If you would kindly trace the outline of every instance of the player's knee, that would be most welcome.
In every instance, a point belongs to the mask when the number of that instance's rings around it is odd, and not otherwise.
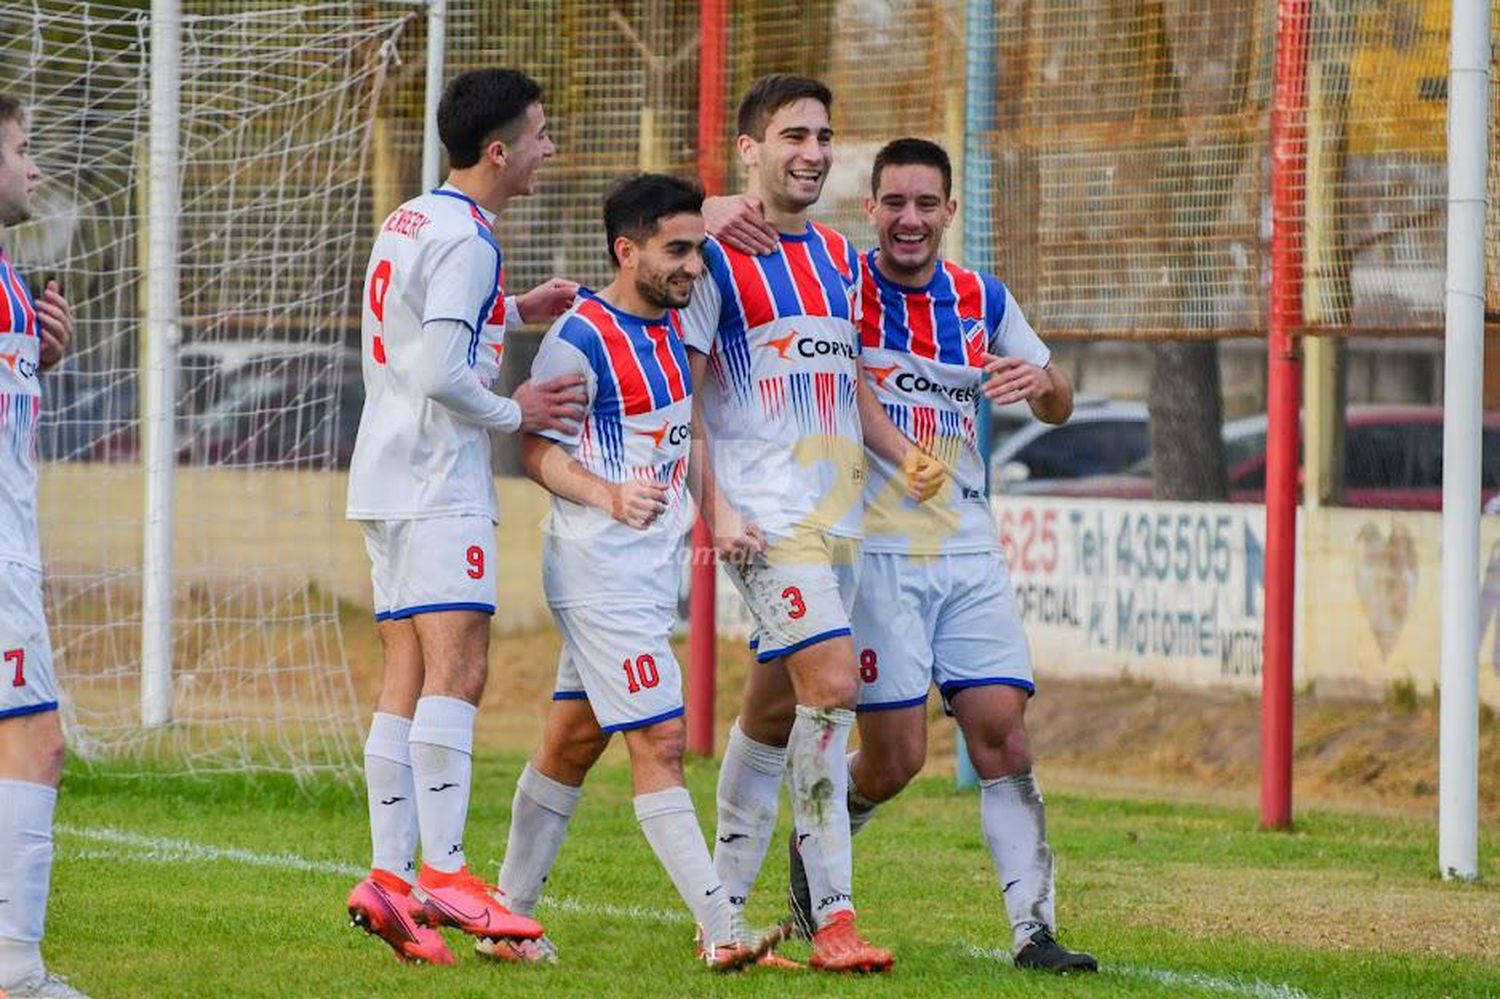
[[[43,713],[21,716],[0,721],[0,774],[8,778],[55,786],[59,783],[66,755],[66,745],[58,712],[50,711]]]
[[[972,761],[980,774],[987,778],[1019,773],[1032,767],[1032,753],[1028,735],[1023,722],[1018,718],[992,719],[973,733],[965,732]]]
[[[686,744],[686,727],[684,721],[679,717],[654,724],[638,730],[629,739],[633,756],[656,765],[669,767],[679,765],[685,752]]]
[[[841,708],[853,710],[857,703],[859,691],[859,681],[857,673],[832,670],[824,670],[804,684],[798,698],[800,703],[817,708]]]
[[[871,758],[869,767],[863,767],[858,782],[858,792],[871,801],[878,803],[891,799],[901,792],[921,770],[925,762],[925,744],[918,743],[893,748]],[[868,754],[869,746],[861,749],[862,756]]]
[[[597,761],[607,747],[609,740],[609,735],[595,729],[591,731],[575,731],[570,733],[553,748],[553,754],[568,771],[581,774],[587,772]]]

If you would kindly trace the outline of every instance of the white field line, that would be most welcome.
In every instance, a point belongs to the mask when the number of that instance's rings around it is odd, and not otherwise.
[[[67,856],[79,859],[106,859],[168,864],[227,861],[248,866],[357,878],[368,872],[366,867],[338,861],[308,859],[292,853],[269,854],[240,848],[218,847],[190,840],[150,836],[107,827],[81,827],[59,823],[54,828],[58,835],[83,840],[91,846],[69,850]],[[1208,974],[1108,963],[1106,972],[1154,981],[1162,985],[1254,999],[1312,999],[1308,994],[1288,984],[1214,977]],[[641,919],[670,923],[686,923],[691,921],[686,913],[638,906],[602,904],[565,897],[543,898],[542,908],[615,918]],[[1010,951],[966,946],[963,950],[967,957],[1011,963]]]
[[[1312,999],[1307,993],[1288,984],[1217,977],[1197,972],[1182,972],[1156,968],[1110,963],[1105,966],[1105,972],[1150,980],[1169,987],[1188,988],[1211,993],[1241,996],[1251,999]],[[1012,960],[1011,951],[966,947],[966,955],[974,958],[996,960],[1009,964]]]

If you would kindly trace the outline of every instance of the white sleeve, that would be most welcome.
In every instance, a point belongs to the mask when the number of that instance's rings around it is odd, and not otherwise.
[[[439,320],[458,320],[477,332],[487,315],[498,292],[500,260],[497,248],[477,236],[455,239],[433,247],[425,255],[425,297],[422,316],[424,325]]]
[[[569,375],[583,375],[586,397],[583,420],[569,424],[574,428],[569,432],[552,429],[538,431],[538,435],[570,447],[577,445],[581,438],[584,423],[592,411],[597,389],[597,375],[587,358],[579,349],[559,336],[559,331],[569,318],[566,314],[545,335],[533,360],[530,377],[532,382],[541,383],[557,377]]]
[[[469,355],[475,336],[468,323],[453,319],[438,319],[424,324],[421,349],[418,353],[415,375],[420,390],[427,398],[453,412],[461,418],[491,430],[509,433],[519,429],[522,417],[519,405],[511,399],[496,395],[482,386],[470,364]]]
[[[507,328],[518,328],[524,325],[524,321],[521,316],[518,295],[507,295],[505,300],[504,323]]]
[[[710,353],[716,336],[722,305],[722,297],[715,279],[706,270],[695,283],[689,305],[679,311],[683,340],[685,346],[705,355]]]
[[[1040,338],[1026,318],[1021,308],[1007,287],[1004,291],[1004,309],[991,341],[990,351],[998,356],[1018,357],[1039,367],[1045,367],[1050,361],[1050,350]]]

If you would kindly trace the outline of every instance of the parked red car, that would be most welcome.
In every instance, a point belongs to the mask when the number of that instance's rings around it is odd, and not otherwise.
[[[1442,408],[1433,406],[1374,405],[1350,407],[1347,414],[1341,506],[1359,508],[1440,510],[1442,495]],[[1264,500],[1266,417],[1262,415],[1225,423],[1224,434],[1230,501],[1259,503]],[[1137,499],[1152,497],[1151,457],[1147,457],[1127,472],[1115,475],[1091,476],[1049,483],[1048,495]],[[1500,412],[1484,414],[1481,477],[1482,500],[1500,494]]]

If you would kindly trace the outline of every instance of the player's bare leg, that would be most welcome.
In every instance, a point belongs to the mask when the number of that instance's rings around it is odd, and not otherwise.
[[[584,778],[608,746],[610,736],[601,730],[587,699],[566,699],[551,702],[541,746],[519,777],[513,800],[507,847],[497,880],[498,896],[511,911],[528,917],[533,916],[545,883],[566,838],[570,820],[579,800]],[[497,960],[526,963],[557,963],[558,953],[554,944],[545,936],[532,940],[477,940],[476,952]]]
[[[889,951],[869,945],[855,931],[852,895],[852,860],[847,799],[849,780],[846,752],[855,714],[859,683],[853,639],[845,634],[801,649],[786,657],[788,674],[796,691],[795,719],[788,737],[789,777],[798,848],[808,877],[814,930],[811,966],[836,971],[887,971],[894,961]]]
[[[414,713],[410,736],[414,782],[423,859],[415,894],[422,906],[419,916],[430,925],[449,925],[480,938],[509,937],[533,939],[543,934],[536,921],[510,913],[493,895],[493,889],[468,871],[462,845],[471,783],[474,715],[485,685],[490,617],[482,612],[457,610],[418,614],[413,620],[424,663],[424,685]]]
[[[1089,954],[1069,951],[1054,940],[1055,902],[1053,855],[1046,841],[1044,803],[1032,772],[1032,755],[1023,717],[1029,692],[1017,687],[999,684],[962,689],[952,697],[953,711],[968,744],[970,757],[981,781],[981,819],[985,837],[996,867],[1012,929],[1016,966],[1063,973],[1097,971],[1097,961]]]
[[[51,710],[0,719],[0,791],[6,803],[0,811],[0,849],[8,859],[0,872],[0,896],[9,902],[0,908],[0,987],[16,994],[83,998],[82,994],[45,969],[40,952],[50,885],[53,816],[65,754],[65,745],[58,711]]]
[[[352,924],[384,940],[402,960],[449,964],[454,958],[437,931],[417,924],[411,889],[416,877],[417,814],[409,744],[411,720],[423,682],[423,664],[414,626],[410,620],[386,620],[378,625],[384,660],[382,687],[366,742],[364,759],[372,846],[371,874],[352,889],[346,904]]]
[[[913,706],[884,710],[859,712],[857,720],[860,748],[849,755],[849,779],[847,802],[851,836],[858,833],[873,816],[878,805],[896,796],[920,771],[925,761],[927,730],[925,706]],[[789,902],[799,933],[810,938],[814,931],[811,892],[802,858],[796,843],[797,833],[794,829],[789,846]]]

